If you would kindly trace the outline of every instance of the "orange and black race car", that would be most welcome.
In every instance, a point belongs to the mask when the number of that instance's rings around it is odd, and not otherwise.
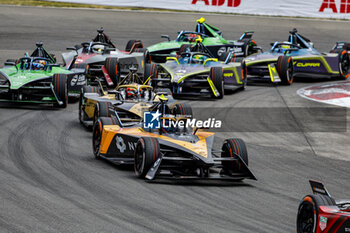
[[[297,220],[297,233],[343,233],[350,232],[350,200],[334,200],[328,192],[322,183],[315,181],[309,181],[313,191],[313,195],[308,195],[303,198],[299,206]]]
[[[93,133],[93,151],[96,158],[103,158],[111,162],[119,165],[124,164],[133,164],[135,172],[138,177],[150,180],[157,178],[188,179],[207,179],[230,180],[238,181],[246,179],[257,179],[248,167],[248,155],[245,143],[240,139],[227,139],[223,144],[221,149],[217,150],[213,149],[214,137],[214,133],[205,131],[203,128],[192,127],[196,119],[187,116],[187,112],[193,112],[189,105],[185,105],[179,106],[177,111],[171,115],[165,98],[162,98],[160,102],[154,105],[150,112],[144,112],[143,121],[125,125],[119,120],[118,113],[108,118],[104,117],[99,118],[94,126]]]
[[[169,100],[169,104],[172,108],[177,102],[172,98],[170,89],[161,88],[155,89],[151,86],[142,84],[141,78],[134,72],[130,72],[118,85],[114,90],[104,90],[101,84],[97,87],[89,86],[84,86],[81,91],[79,103],[79,120],[81,124],[89,128],[91,128],[98,117],[110,117],[113,112],[117,111],[121,121],[129,121],[127,122],[139,121],[142,119],[144,111],[149,109],[154,103],[159,102],[160,95],[166,96]]]

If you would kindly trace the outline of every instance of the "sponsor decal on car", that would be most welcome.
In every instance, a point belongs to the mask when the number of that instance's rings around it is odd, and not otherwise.
[[[126,149],[126,145],[123,138],[118,136],[116,138],[116,145],[120,152],[123,153],[124,153],[124,152]]]
[[[306,63],[298,62],[300,63],[294,62],[294,66],[295,65],[298,67],[320,67],[321,64],[319,63]]]
[[[326,229],[327,225],[327,221],[328,219],[326,217],[322,216],[320,216],[319,226],[322,232],[323,231]]]

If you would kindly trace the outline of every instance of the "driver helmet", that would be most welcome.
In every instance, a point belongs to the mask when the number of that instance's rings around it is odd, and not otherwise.
[[[126,96],[128,99],[132,99],[137,97],[137,90],[133,88],[127,88],[126,91]]]
[[[33,65],[33,69],[40,69],[44,67],[45,67],[46,63],[46,61],[44,60],[39,60],[35,62],[33,62],[32,67]]]
[[[95,45],[92,47],[92,51],[95,53],[97,53],[102,54],[104,50],[104,46],[102,45]]]
[[[281,52],[285,52],[287,50],[291,48],[291,45],[288,44],[291,42],[286,41],[282,43],[286,43],[282,45],[281,46]]]
[[[202,55],[194,55],[192,59],[194,64],[203,64],[204,60],[204,56]]]

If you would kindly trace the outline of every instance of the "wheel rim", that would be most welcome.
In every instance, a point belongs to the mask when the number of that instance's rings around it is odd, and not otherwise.
[[[297,223],[298,225],[297,227],[298,233],[312,233],[314,232],[315,220],[314,209],[312,204],[308,202],[304,202],[300,207],[298,217]]]

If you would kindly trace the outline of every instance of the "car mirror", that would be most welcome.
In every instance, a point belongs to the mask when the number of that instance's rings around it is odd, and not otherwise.
[[[67,47],[66,50],[72,50],[76,51],[77,49],[74,47]]]
[[[169,35],[162,35],[161,38],[164,38],[168,40],[169,42],[170,40],[170,39]]]

